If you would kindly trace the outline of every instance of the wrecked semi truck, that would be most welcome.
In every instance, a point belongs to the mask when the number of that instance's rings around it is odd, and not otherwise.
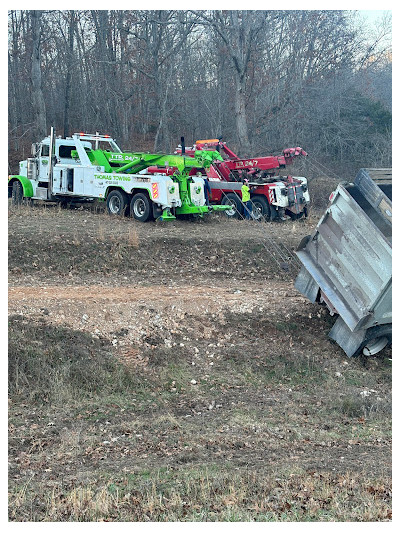
[[[377,354],[392,341],[392,174],[391,169],[360,169],[353,183],[341,183],[331,195],[329,206],[317,225],[313,234],[304,238],[301,242],[296,253],[302,263],[302,267],[295,282],[295,287],[312,302],[316,302],[326,305],[332,315],[338,316],[329,334],[330,338],[337,342],[349,357],[363,354],[368,356]]]

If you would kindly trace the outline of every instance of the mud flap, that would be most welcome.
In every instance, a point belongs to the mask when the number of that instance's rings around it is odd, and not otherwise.
[[[303,266],[300,271],[295,281],[294,285],[297,290],[312,302],[316,301],[319,289],[319,287],[312,276],[309,273],[305,267]]]
[[[155,203],[153,202],[152,206],[153,214],[154,219],[155,219],[159,218],[162,214],[163,211],[162,208]]]
[[[275,205],[271,204],[269,204],[270,210],[270,220],[272,221],[277,219],[278,217],[278,211]]]
[[[352,332],[340,316],[339,316],[334,325],[329,333],[329,337],[337,343],[341,347],[348,357],[352,357],[358,350],[362,344],[365,338],[366,334],[366,330],[362,329],[357,331]]]

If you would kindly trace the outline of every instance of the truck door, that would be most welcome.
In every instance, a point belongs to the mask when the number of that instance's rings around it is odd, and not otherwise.
[[[83,182],[81,168],[77,159],[72,157],[72,151],[76,151],[76,145],[70,141],[65,142],[61,141],[56,146],[57,165],[60,167],[60,193],[70,195],[79,196],[83,194]],[[85,143],[87,144],[91,147],[90,143]]]
[[[39,181],[47,181],[48,176],[49,160],[49,145],[47,144],[42,144],[40,149],[39,160]]]

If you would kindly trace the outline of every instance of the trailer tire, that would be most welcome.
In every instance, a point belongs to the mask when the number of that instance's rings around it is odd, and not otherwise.
[[[142,222],[146,222],[152,218],[152,214],[153,212],[152,207],[152,203],[147,195],[143,193],[136,193],[133,197],[130,204],[130,212],[131,216],[137,220]]]
[[[231,205],[233,208],[224,212],[227,217],[232,218],[243,218],[243,207],[240,199],[234,194],[228,193],[222,198],[221,205]]]
[[[12,191],[11,196],[13,205],[21,205],[23,202],[23,188],[21,183],[19,180],[15,180],[12,185]]]
[[[392,324],[386,325],[378,326],[371,328],[367,331],[365,338],[363,342],[357,351],[354,355],[363,355],[369,357],[377,354],[387,346],[391,344],[392,340]]]
[[[304,213],[304,211],[303,211],[299,213],[294,213],[291,211],[287,210],[287,213],[291,219],[292,220],[297,220],[303,217]]]
[[[127,194],[120,190],[116,189],[111,191],[107,196],[106,203],[107,210],[110,215],[115,215],[120,216],[127,215],[129,210],[129,200]]]
[[[306,235],[308,236],[303,237],[300,242],[296,249],[296,251],[300,251],[305,248],[309,241],[310,241],[311,237],[311,235]]]
[[[270,206],[267,200],[262,196],[258,195],[251,198],[253,206],[253,219],[258,220],[264,219],[266,221],[270,221],[271,217],[271,211]]]

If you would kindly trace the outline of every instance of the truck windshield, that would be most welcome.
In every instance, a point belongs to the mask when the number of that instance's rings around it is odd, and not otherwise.
[[[41,149],[41,156],[46,157],[50,156],[49,155],[49,145],[47,144],[42,144]]]

